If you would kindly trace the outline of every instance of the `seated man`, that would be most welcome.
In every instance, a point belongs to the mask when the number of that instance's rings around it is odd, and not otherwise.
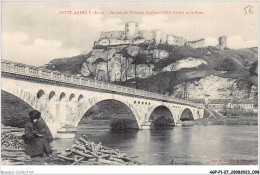
[[[41,156],[41,158],[44,154],[45,153],[48,157],[52,152],[52,150],[49,143],[52,139],[52,136],[49,135],[51,134],[47,132],[47,128],[46,124],[42,121],[39,120],[41,116],[41,114],[39,111],[35,110],[29,112],[30,120],[30,121],[25,124],[25,133],[23,136],[25,144],[25,152],[33,158],[34,157]]]

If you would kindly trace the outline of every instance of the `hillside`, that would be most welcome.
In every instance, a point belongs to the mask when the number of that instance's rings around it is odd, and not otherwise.
[[[228,49],[220,50],[215,47],[193,48],[186,46],[173,46],[165,43],[156,45],[152,42],[145,42],[140,44],[109,46],[102,46],[102,48],[97,48],[93,47],[92,52],[85,55],[81,55],[70,58],[66,58],[56,59],[50,62],[45,68],[71,74],[81,74],[81,76],[89,77],[109,82],[137,88],[163,94],[173,95],[179,97],[183,97],[183,91],[187,91],[190,98],[203,98],[207,97],[214,98],[246,98],[252,95],[258,94],[251,94],[252,89],[258,86],[257,78],[258,74],[257,68],[258,58],[258,48],[247,48],[235,50]],[[217,83],[211,90],[214,92],[207,92],[207,86]]]
[[[92,53],[87,53],[89,54],[85,54],[72,57],[68,58],[61,58],[55,59],[51,61],[47,64],[44,67],[44,68],[52,70],[55,70],[64,73],[76,75],[74,74],[80,74],[81,67],[82,65],[91,54]]]

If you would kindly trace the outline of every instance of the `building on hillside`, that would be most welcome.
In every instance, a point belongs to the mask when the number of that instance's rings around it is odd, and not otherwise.
[[[216,112],[220,112],[224,111],[224,108],[225,110],[227,104],[232,100],[230,99],[209,99],[207,103],[207,105],[208,109],[212,110]]]
[[[252,112],[256,113],[259,111],[255,109],[254,101],[250,99],[213,99],[209,99],[207,103],[207,105],[208,109],[212,110],[216,112],[233,112],[237,113],[241,112],[241,114],[244,113],[248,113]]]
[[[193,99],[189,98],[188,100],[193,102],[196,103],[206,104],[205,99],[203,98],[197,99],[191,98]]]
[[[234,99],[232,100],[228,103],[226,107],[227,107],[227,110],[234,110],[246,112],[253,112],[254,110],[254,101],[250,99]]]

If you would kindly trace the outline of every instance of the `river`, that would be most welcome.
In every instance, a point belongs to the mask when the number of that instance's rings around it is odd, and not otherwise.
[[[102,142],[104,146],[110,147],[114,149],[119,149],[123,152],[127,153],[131,156],[140,156],[135,159],[143,164],[150,165],[230,165],[234,165],[238,164],[247,165],[256,165],[258,161],[258,126],[236,126],[216,125],[202,126],[198,126],[182,127],[180,126],[169,129],[139,130],[133,130],[119,131],[106,129],[92,130],[88,130],[81,126],[76,134],[76,138],[78,138],[83,134],[87,135],[88,138],[96,143]],[[72,139],[57,139],[52,142],[52,146],[63,152],[65,148],[71,148],[73,141]]]

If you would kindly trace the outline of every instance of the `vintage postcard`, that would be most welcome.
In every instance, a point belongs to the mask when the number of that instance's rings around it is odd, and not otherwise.
[[[165,174],[191,173],[208,174],[259,174],[258,142],[258,1],[222,1],[218,2],[196,1],[146,1],[142,2],[126,1],[65,1],[49,2],[1,1],[1,34],[2,38],[1,57],[1,174],[103,174],[112,173]]]

